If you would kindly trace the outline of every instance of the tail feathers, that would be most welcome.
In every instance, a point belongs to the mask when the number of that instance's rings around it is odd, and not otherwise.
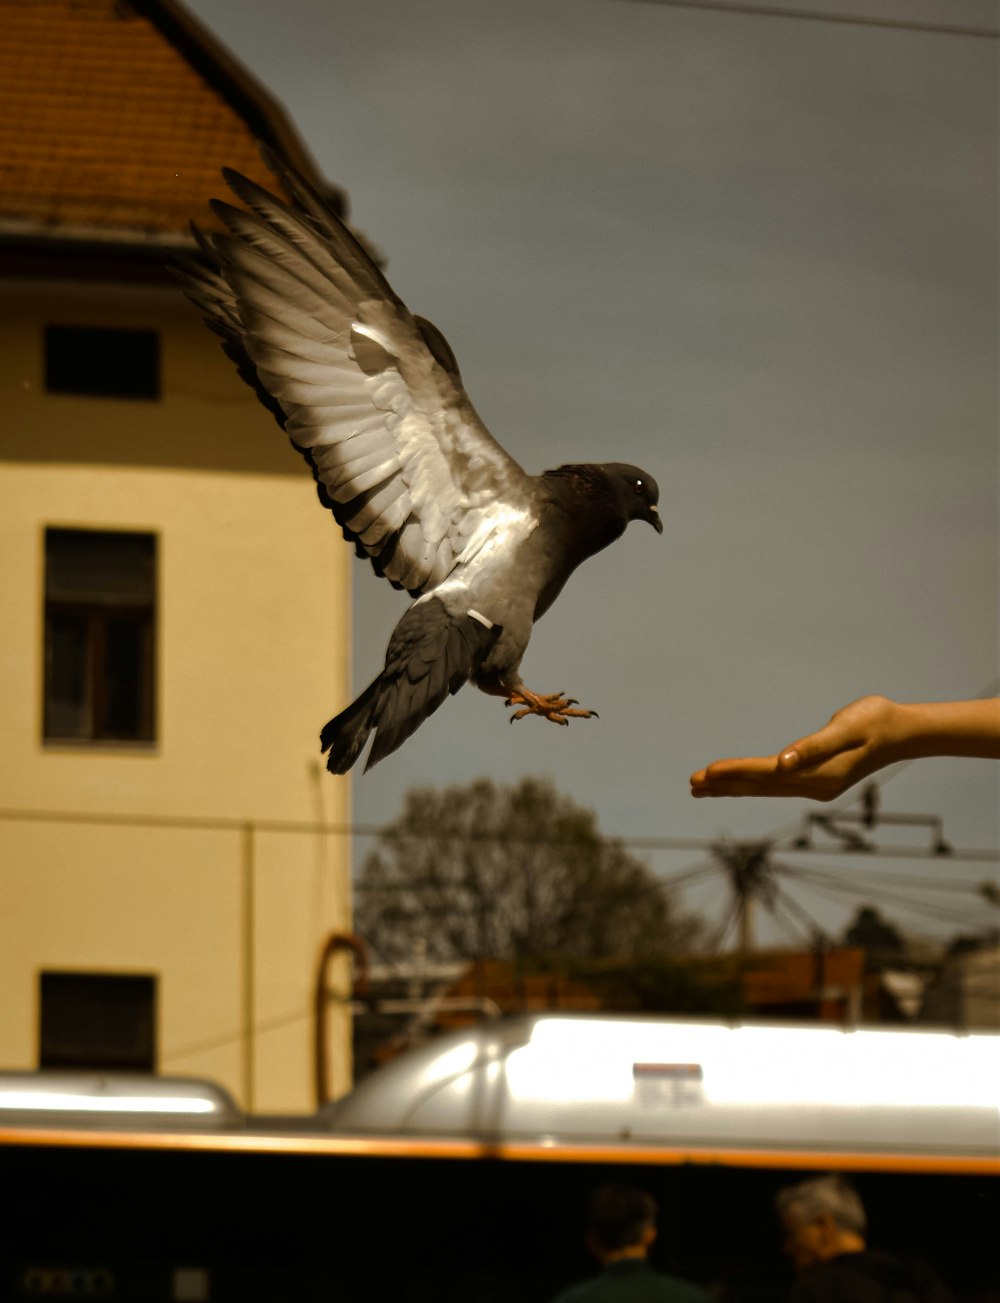
[[[369,685],[359,698],[324,726],[321,732],[321,748],[324,753],[328,751],[327,767],[331,773],[345,774],[354,765],[364,748],[374,724],[374,705],[383,680],[381,675]]]
[[[320,738],[323,751],[329,751],[326,768],[335,773],[345,773],[356,763],[372,731],[376,734],[365,767],[366,771],[399,747],[445,700],[467,682],[503,632],[499,625],[488,626],[470,615],[451,616],[439,600],[434,599],[411,606],[395,629],[388,649],[385,669],[356,701],[323,728]]]

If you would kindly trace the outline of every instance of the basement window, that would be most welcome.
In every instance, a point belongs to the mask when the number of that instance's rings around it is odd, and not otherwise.
[[[39,1068],[149,1072],[155,1071],[156,977],[145,975],[43,971],[40,976]]]
[[[153,534],[50,528],[45,533],[44,740],[89,743],[154,741],[156,682],[155,649],[156,605],[156,540]]]
[[[134,400],[157,400],[160,396],[160,354],[159,337],[157,331],[49,325],[44,328],[44,371],[46,392],[54,394],[120,398]]]

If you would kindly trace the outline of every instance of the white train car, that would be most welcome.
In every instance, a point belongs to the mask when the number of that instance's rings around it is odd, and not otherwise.
[[[244,1128],[246,1122],[231,1095],[218,1084],[197,1078],[167,1077],[138,1073],[47,1070],[43,1072],[0,1070],[0,1128],[14,1128],[71,1130],[106,1129],[141,1131],[231,1130]]]
[[[333,1131],[360,1135],[450,1137],[560,1149],[647,1148],[681,1152],[686,1161],[742,1161],[739,1155],[770,1152],[785,1161],[798,1154],[839,1167],[852,1155],[864,1167],[876,1159],[1000,1171],[1000,1033],[965,1034],[909,1029],[710,1023],[678,1019],[539,1015],[483,1024],[436,1039],[388,1064],[320,1115]]]
[[[773,1207],[777,1190],[814,1172],[843,1171],[858,1185],[878,1248],[925,1257],[963,1303],[1000,1303],[1000,1179],[1000,1035],[726,1024],[681,1019],[544,1016],[496,1021],[432,1040],[367,1077],[348,1097],[308,1118],[248,1118],[212,1083],[147,1076],[0,1073],[0,1179],[7,1194],[5,1279],[11,1300],[98,1292],[121,1301],[162,1299],[317,1302],[336,1297],[457,1303],[518,1297],[519,1303],[543,1303],[590,1271],[581,1238],[590,1189],[607,1181],[627,1181],[651,1191],[662,1209],[656,1264],[712,1288],[722,1303],[783,1303],[790,1276]]]

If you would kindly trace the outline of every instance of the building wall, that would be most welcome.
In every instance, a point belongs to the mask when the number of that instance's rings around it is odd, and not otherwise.
[[[1000,946],[985,947],[953,954],[927,989],[920,1012],[919,1021],[924,1024],[949,1027],[960,1030],[983,1030],[1000,1031]]]
[[[348,823],[349,782],[327,775],[320,762],[317,733],[349,695],[349,569],[351,555],[330,515],[319,506],[308,469],[232,368],[179,291],[138,287],[15,283],[0,286],[0,381],[5,397],[0,446],[0,588],[3,598],[0,678],[0,805],[9,817],[0,818],[0,1066],[34,1067],[37,1053],[37,979],[41,968],[157,973],[160,987],[159,1064],[161,1071],[210,1075],[259,1112],[312,1108],[312,981],[322,940],[329,931],[350,929],[347,838],[306,831],[250,828],[269,821]],[[153,745],[49,745],[42,741],[44,532],[46,525],[151,531],[158,537],[157,740]],[[161,333],[163,396],[159,403],[47,395],[42,376],[42,327],[47,324],[156,328]],[[334,1015],[331,1075],[339,1093],[350,1081],[348,1015]],[[249,1055],[243,1033],[251,1021],[256,1028]],[[54,816],[87,815],[93,822],[71,822]]]

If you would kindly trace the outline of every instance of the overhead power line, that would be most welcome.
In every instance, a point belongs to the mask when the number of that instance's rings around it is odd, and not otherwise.
[[[960,36],[984,39],[1000,39],[1000,30],[987,27],[958,24],[951,24],[911,19],[884,17],[805,9],[774,4],[740,3],[736,0],[638,0],[643,3],[675,8],[703,10],[760,17],[792,19],[842,25]]]
[[[940,924],[963,927],[973,927],[982,922],[982,914],[972,910],[950,909],[937,903],[921,901],[912,896],[900,896],[883,888],[859,890],[856,885],[843,883],[834,875],[828,875],[782,865],[779,870],[781,874],[797,882],[800,888],[814,892],[843,904],[848,902],[856,904],[865,899],[891,906],[894,911],[913,914]]]
[[[823,932],[787,893],[778,890],[771,902],[769,912],[785,936],[798,946],[811,944],[815,935]],[[802,924],[800,915],[809,920],[806,924]]]
[[[379,838],[398,831],[393,825],[343,824],[290,820],[160,815],[151,815],[16,809],[0,809],[0,821],[122,827],[148,828],[264,834],[284,834]],[[951,849],[945,856],[923,847],[867,847],[862,851],[844,851],[837,846],[794,847],[796,855],[818,855],[826,857],[881,858],[959,862],[1000,863],[1000,849]],[[444,833],[430,830],[426,832],[405,831],[402,836],[416,840],[437,840],[456,843],[498,842],[508,845],[577,845],[578,838],[554,837],[518,837],[499,832]],[[605,840],[635,851],[707,850],[715,843],[715,839],[700,837],[633,836],[601,833]],[[771,835],[765,839],[775,842],[777,849],[781,849],[778,839]]]
[[[791,914],[798,919],[801,925],[805,927],[807,937],[812,941],[817,935],[826,939],[826,929],[798,902],[780,885],[775,894],[775,902],[780,902],[786,912]]]

